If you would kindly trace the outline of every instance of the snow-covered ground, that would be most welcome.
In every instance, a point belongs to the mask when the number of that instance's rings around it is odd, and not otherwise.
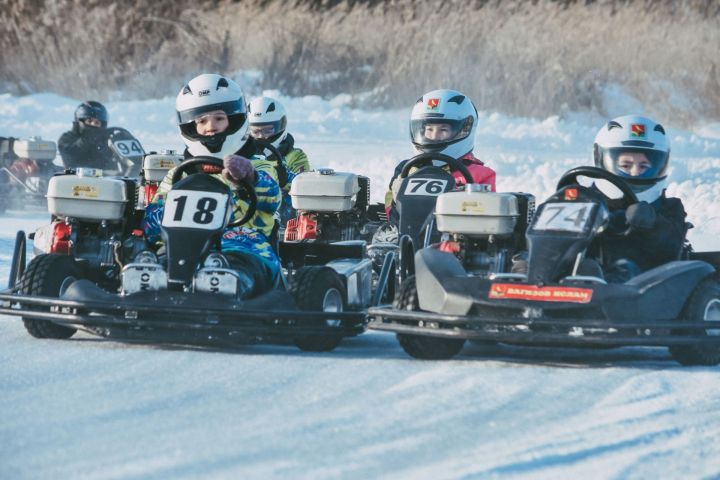
[[[40,478],[115,479],[144,478],[468,478],[720,478],[720,402],[715,397],[720,388],[719,368],[680,368],[664,349],[638,348],[591,350],[467,346],[454,361],[422,362],[407,357],[390,334],[370,333],[345,341],[334,353],[310,355],[285,346],[250,346],[229,350],[123,344],[84,335],[65,341],[36,340],[27,334],[18,319],[0,316],[0,479]],[[396,162],[411,155],[407,129],[408,110],[368,111],[349,108],[349,98],[281,98],[289,112],[289,128],[315,165],[370,175],[379,201]],[[567,119],[532,120],[481,111],[475,153],[497,170],[499,191],[527,190],[543,200],[566,169],[588,163],[591,142],[603,119],[580,115]],[[720,250],[717,200],[720,196],[720,124],[706,125],[694,132],[678,130],[666,121],[673,147],[669,194],[681,197],[695,226],[691,237],[697,250]],[[47,94],[24,97],[0,96],[0,136],[57,138],[68,127],[78,101]],[[111,124],[126,127],[150,150],[183,148],[174,123],[173,98],[108,104]],[[48,220],[44,213],[12,211],[0,219],[0,278],[7,278],[16,229],[31,231]]]

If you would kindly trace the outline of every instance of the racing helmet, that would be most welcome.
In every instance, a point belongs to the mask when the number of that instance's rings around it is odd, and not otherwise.
[[[476,108],[467,96],[454,90],[441,89],[432,91],[425,94],[417,101],[411,112],[410,125],[410,138],[417,153],[432,152],[445,154],[457,159],[472,151],[474,147],[474,140],[478,117]]]
[[[100,102],[90,100],[82,103],[77,107],[74,114],[74,118],[81,130],[85,127],[84,120],[92,118],[100,121],[102,129],[107,127],[109,118],[107,110]]]
[[[248,127],[246,106],[243,92],[239,85],[231,79],[218,74],[201,74],[191,80],[181,89],[176,98],[176,109],[180,131],[189,153],[194,156],[205,155],[220,157],[235,153],[248,141]],[[210,136],[200,135],[197,131],[195,120],[210,112],[221,110],[228,116],[228,127],[223,131]]]
[[[249,122],[250,135],[254,138],[267,141],[277,148],[287,136],[286,128],[287,124],[286,111],[281,103],[270,97],[264,96],[253,99],[248,106]]]
[[[625,180],[636,194],[639,200],[650,203],[661,196],[666,181],[670,150],[669,141],[663,126],[648,118],[636,115],[628,115],[612,119],[602,127],[595,137],[593,151],[593,158],[595,166],[602,168]]]

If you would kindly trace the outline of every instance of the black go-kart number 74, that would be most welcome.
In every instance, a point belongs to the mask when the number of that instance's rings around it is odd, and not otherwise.
[[[213,230],[218,229],[223,225],[227,211],[227,198],[226,194],[201,191],[179,190],[171,191],[167,194],[162,224],[166,227],[178,227]]]
[[[539,231],[552,230],[579,233],[583,232],[587,224],[591,217],[595,204],[582,202],[578,203],[549,203],[544,206],[533,226],[534,230]]]
[[[437,196],[438,196],[445,191],[445,188],[447,184],[447,180],[443,179],[429,178],[416,178],[414,177],[409,179],[406,187],[403,193],[406,195]]]

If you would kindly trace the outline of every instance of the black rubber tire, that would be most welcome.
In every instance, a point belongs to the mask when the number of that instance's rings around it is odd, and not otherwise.
[[[54,297],[59,296],[61,286],[66,279],[73,278],[78,279],[82,277],[80,268],[76,264],[73,258],[65,255],[51,254],[42,254],[34,258],[28,265],[23,275],[17,283],[17,291],[23,295],[30,295]],[[57,324],[47,320],[22,318],[26,330],[35,338],[65,339],[70,338],[77,330],[73,328]]]
[[[720,307],[720,283],[713,279],[709,279],[702,282],[698,285],[689,300],[682,318],[685,321],[719,320],[720,318],[705,318],[709,314],[708,309],[712,309],[713,317],[717,317]],[[669,351],[672,357],[679,363],[685,366],[694,366],[698,365],[713,366],[720,364],[720,345],[698,344],[696,345],[684,345],[670,346]]]
[[[346,303],[344,282],[332,268],[319,266],[307,266],[299,269],[291,280],[290,290],[293,295],[297,305],[301,310],[312,311],[323,311],[327,295],[338,295],[341,303],[340,311],[343,311]],[[330,335],[312,335],[294,338],[294,343],[301,351],[318,352],[326,352],[334,350],[342,341],[343,335],[328,334]],[[317,324],[321,325],[328,320],[318,320]],[[334,291],[338,293],[330,293]]]
[[[461,351],[465,343],[465,339],[441,338],[427,336],[397,333],[397,338],[400,345],[407,354],[414,358],[425,360],[444,360],[452,358]],[[415,276],[411,275],[402,283],[396,297],[393,305],[395,309],[416,311],[420,310],[419,306]]]

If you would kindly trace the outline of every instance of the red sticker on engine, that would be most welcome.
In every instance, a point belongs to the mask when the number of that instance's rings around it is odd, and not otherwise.
[[[530,285],[506,284],[492,284],[488,294],[489,299],[516,299],[552,302],[588,303],[592,300],[593,290],[580,288],[566,287],[541,287]]]

